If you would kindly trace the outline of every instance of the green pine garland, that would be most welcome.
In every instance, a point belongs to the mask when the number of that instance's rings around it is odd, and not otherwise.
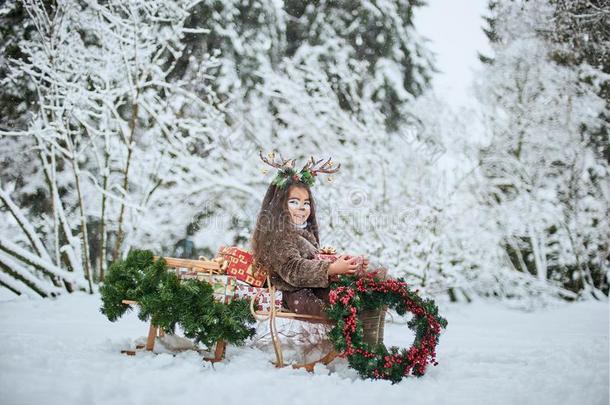
[[[153,324],[161,328],[168,333],[174,333],[178,325],[182,328],[186,337],[211,347],[220,338],[230,344],[241,345],[248,338],[254,335],[255,329],[251,326],[255,321],[249,309],[249,301],[244,299],[236,299],[226,305],[213,299],[213,288],[209,283],[192,279],[181,281],[174,272],[168,271],[166,262],[162,258],[154,262],[152,251],[146,250],[131,250],[126,259],[116,261],[110,266],[100,291],[102,298],[101,312],[113,323],[131,307],[120,302],[125,299],[138,301],[140,309],[138,318],[144,321],[152,320]]]
[[[435,351],[442,328],[446,328],[448,321],[438,314],[438,309],[433,300],[423,299],[415,292],[411,291],[403,278],[384,280],[378,280],[374,271],[360,278],[344,275],[332,283],[329,295],[330,304],[327,310],[328,317],[337,323],[329,333],[329,338],[342,357],[347,357],[349,365],[365,378],[386,379],[395,383],[410,375],[419,377],[424,374],[428,363],[438,364],[435,359],[436,355]],[[357,315],[364,310],[377,309],[386,305],[401,315],[410,312],[415,316],[406,325],[415,332],[415,340],[409,349],[400,349],[394,346],[389,349],[382,344],[371,347],[363,341],[363,326]]]
[[[297,172],[294,168],[286,168],[284,169],[279,169],[276,177],[272,180],[272,184],[273,184],[280,188],[286,186],[291,178],[295,182],[299,181],[311,187],[315,184],[316,174],[308,170],[302,170]]]

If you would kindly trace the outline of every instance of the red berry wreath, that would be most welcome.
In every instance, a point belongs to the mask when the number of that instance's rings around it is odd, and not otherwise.
[[[331,284],[331,290],[329,295],[330,305],[327,309],[327,315],[337,323],[328,334],[337,351],[342,352],[341,356],[347,357],[350,367],[354,368],[363,378],[386,379],[395,383],[410,375],[418,377],[424,375],[428,363],[436,364],[436,348],[441,330],[447,326],[447,321],[438,314],[438,309],[433,300],[423,299],[417,294],[418,290],[412,291],[407,287],[407,283],[402,278],[383,280],[378,279],[374,271],[360,278],[353,276],[343,276]],[[363,342],[363,326],[357,315],[363,310],[380,308],[386,305],[401,315],[410,312],[415,316],[406,324],[415,332],[415,339],[412,346],[407,350],[392,346],[389,350],[382,344],[373,347]]]

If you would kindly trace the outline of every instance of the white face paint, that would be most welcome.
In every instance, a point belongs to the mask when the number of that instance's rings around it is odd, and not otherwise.
[[[311,205],[309,197],[307,190],[300,188],[296,187],[292,187],[289,193],[288,202],[288,208],[291,215],[292,222],[299,225],[304,224],[307,220],[310,214],[310,205]]]

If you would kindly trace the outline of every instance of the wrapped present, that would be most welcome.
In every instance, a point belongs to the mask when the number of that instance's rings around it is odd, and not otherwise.
[[[337,253],[335,248],[325,246],[320,248],[318,253],[314,257],[319,260],[324,260],[332,262],[336,261],[341,255]],[[356,269],[357,272],[362,271],[363,269],[364,256],[360,255],[343,255],[350,259],[355,258],[358,265]]]
[[[267,288],[261,288],[243,284],[238,282],[235,292],[234,299],[252,299],[260,292],[254,307],[258,309],[256,310],[266,311],[270,310],[270,306],[272,300]],[[283,297],[281,291],[276,290],[273,300],[277,309],[280,310],[282,306],[282,301]]]
[[[216,300],[223,303],[227,304],[231,302],[234,298],[235,292],[237,285],[237,281],[234,277],[230,276],[222,275],[214,275],[207,278],[208,279],[204,278],[201,280],[209,282],[213,288],[213,295]]]
[[[235,277],[226,275],[218,275],[195,271],[188,269],[177,269],[177,274],[180,280],[196,279],[196,280],[208,282],[212,286],[214,299],[220,302],[227,304],[231,302],[234,298],[237,285],[237,281]]]
[[[221,246],[219,251],[218,256],[224,257],[227,263],[226,270],[227,274],[235,277],[239,280],[256,287],[262,287],[266,279],[266,271],[259,266],[254,262],[252,254],[248,251],[234,246]]]

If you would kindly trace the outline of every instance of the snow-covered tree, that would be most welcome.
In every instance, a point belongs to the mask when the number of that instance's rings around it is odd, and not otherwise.
[[[607,189],[602,188],[608,169],[599,148],[604,126],[604,73],[594,65],[558,63],[565,38],[552,35],[565,27],[549,17],[560,10],[541,0],[496,5],[488,19],[494,51],[478,79],[478,94],[486,109],[486,145],[477,144],[472,110],[453,111],[429,85],[434,61],[412,21],[413,9],[424,3],[403,0],[355,2],[189,1],[62,1],[55,3],[7,2],[0,19],[14,26],[1,28],[0,48],[5,50],[1,64],[0,123],[0,180],[0,284],[19,293],[47,296],[79,288],[93,289],[110,261],[123,256],[131,247],[145,247],[168,256],[175,242],[188,236],[202,254],[213,255],[221,244],[246,244],[250,238],[260,202],[273,173],[264,173],[257,153],[274,149],[303,163],[312,155],[342,163],[341,171],[329,183],[323,176],[314,188],[323,245],[332,245],[341,251],[366,254],[374,265],[382,265],[430,294],[446,294],[452,300],[470,300],[478,296],[521,298],[555,295],[574,297],[570,290],[603,293],[608,257]]]
[[[588,130],[600,130],[604,125],[603,114],[608,105],[599,95],[599,80],[592,82],[584,78],[596,77],[607,81],[607,74],[585,62],[571,66],[559,65],[552,57],[557,48],[545,35],[556,30],[554,15],[556,9],[546,0],[493,3],[490,36],[494,55],[478,77],[478,97],[486,109],[486,127],[488,142],[481,150],[480,161],[485,183],[483,196],[493,208],[504,237],[504,246],[516,270],[527,273],[582,293],[599,297],[608,292],[609,244],[610,239],[608,185],[609,166],[595,150],[587,137]]]
[[[27,76],[38,97],[26,130],[2,131],[4,137],[20,137],[38,157],[29,161],[38,173],[24,180],[28,187],[15,189],[16,176],[2,180],[4,216],[13,219],[15,232],[3,232],[3,254],[23,260],[28,258],[14,252],[11,243],[29,240],[28,244],[50,269],[56,266],[65,267],[88,280],[88,289],[92,290],[93,268],[90,229],[96,229],[100,278],[107,261],[106,252],[110,250],[115,258],[124,253],[136,241],[138,226],[142,221],[160,230],[164,222],[141,219],[156,211],[150,206],[170,204],[172,198],[184,199],[180,192],[189,193],[189,182],[197,181],[202,189],[221,182],[206,170],[201,149],[225,127],[222,113],[209,102],[213,93],[205,100],[185,88],[184,83],[167,80],[184,47],[181,41],[187,30],[184,26],[191,4],[187,2],[93,2],[83,5],[75,1],[63,1],[48,10],[36,2],[25,2],[24,7],[37,30],[19,45],[26,58],[12,60],[6,83],[17,77]],[[12,195],[34,190],[43,193],[50,202],[46,210],[28,215],[13,207]],[[170,239],[177,223],[165,227],[166,237]],[[32,242],[32,232],[45,243]],[[5,262],[4,271],[14,273],[14,269]],[[211,66],[215,63],[211,57],[202,64]],[[114,244],[108,245],[108,235],[114,236]],[[182,211],[188,219],[188,205]]]

